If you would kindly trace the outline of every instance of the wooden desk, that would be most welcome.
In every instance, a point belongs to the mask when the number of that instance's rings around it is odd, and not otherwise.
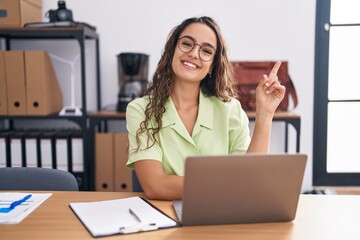
[[[360,196],[340,195],[301,195],[296,218],[293,222],[253,224],[223,225],[205,226],[181,227],[135,234],[110,236],[103,239],[125,239],[129,240],[136,239],[154,239],[158,240],[167,239],[176,240],[197,239],[239,239],[254,240],[258,239],[265,240],[286,240],[309,239],[324,240],[334,239],[359,240],[360,236],[359,224],[360,220]],[[105,192],[53,192],[53,195],[19,224],[13,225],[0,225],[0,240],[15,239],[93,239],[90,234],[78,219],[68,206],[70,202],[106,200],[128,197],[136,195],[135,193]],[[171,217],[175,216],[170,201],[150,201]]]

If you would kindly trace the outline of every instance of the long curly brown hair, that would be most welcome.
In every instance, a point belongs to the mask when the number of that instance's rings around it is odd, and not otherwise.
[[[212,65],[213,66],[211,75],[207,75],[200,83],[200,87],[203,93],[208,96],[215,96],[225,102],[236,96],[236,92],[233,87],[233,75],[232,68],[227,55],[227,47],[218,24],[210,17],[203,16],[198,18],[190,18],[185,20],[179,25],[172,29],[169,35],[163,52],[160,60],[158,64],[151,83],[143,95],[149,95],[149,102],[145,110],[145,119],[141,124],[136,134],[137,148],[135,152],[140,149],[140,139],[139,135],[146,132],[147,136],[147,149],[151,147],[158,142],[156,135],[162,128],[162,118],[163,114],[166,110],[165,105],[169,98],[174,81],[175,75],[172,68],[172,61],[179,37],[185,28],[191,24],[196,23],[201,23],[206,25],[212,29],[216,35],[217,41],[217,48]],[[152,118],[156,121],[156,126],[150,126],[149,122]]]

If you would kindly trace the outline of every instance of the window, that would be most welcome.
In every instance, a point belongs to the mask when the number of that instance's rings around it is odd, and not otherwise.
[[[360,185],[360,13],[360,0],[318,0],[317,5],[315,73],[314,134],[313,162],[314,166],[313,181],[314,185],[341,186],[351,186]]]

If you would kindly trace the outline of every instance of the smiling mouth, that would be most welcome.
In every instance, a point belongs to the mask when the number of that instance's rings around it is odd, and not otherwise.
[[[184,65],[193,69],[195,69],[199,68],[196,64],[186,61],[182,61],[182,62]]]

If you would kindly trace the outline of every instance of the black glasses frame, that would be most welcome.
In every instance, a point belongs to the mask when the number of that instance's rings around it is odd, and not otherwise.
[[[184,37],[179,38],[177,44],[178,48],[183,52],[186,53],[190,53],[195,47],[197,44],[199,47],[199,56],[202,61],[207,62],[211,61],[215,58],[216,54],[216,49],[214,48],[215,53],[214,54],[210,60],[204,60],[201,56],[200,52],[201,50],[204,46],[203,46],[199,44],[194,42],[194,40],[186,36],[182,36]],[[188,51],[184,51],[180,46],[180,41],[185,38],[191,40],[194,44],[192,48]]]

